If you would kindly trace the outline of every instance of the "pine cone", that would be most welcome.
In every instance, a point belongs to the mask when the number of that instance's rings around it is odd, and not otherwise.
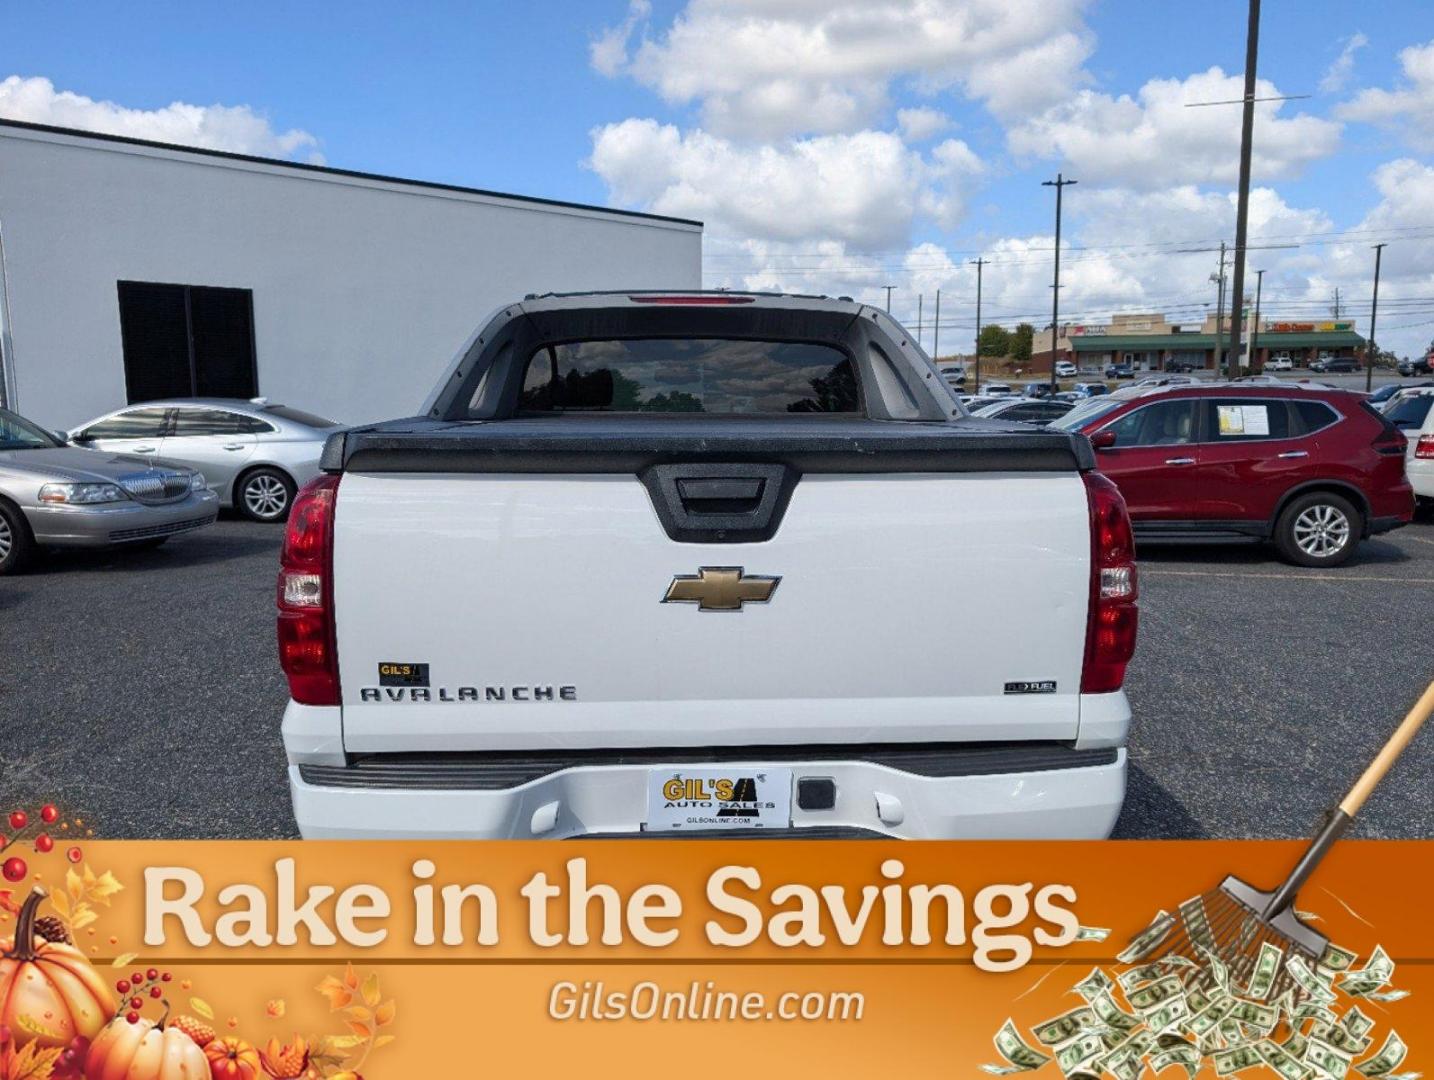
[[[71,937],[65,925],[57,916],[44,916],[36,919],[34,925],[34,932],[49,942],[67,944],[73,943]]]

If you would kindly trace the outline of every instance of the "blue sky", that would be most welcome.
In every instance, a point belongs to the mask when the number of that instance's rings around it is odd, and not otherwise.
[[[895,314],[913,316],[916,296],[943,289],[943,322],[959,337],[973,318],[971,257],[987,255],[987,316],[1035,321],[1048,305],[1052,196],[1038,182],[1062,169],[1082,182],[1067,192],[1065,312],[1094,323],[1116,310],[1163,310],[1193,320],[1213,296],[1208,249],[1233,233],[1232,183],[1238,108],[1185,109],[1187,100],[1239,94],[1246,4],[1216,0],[1195,4],[1066,0],[707,0],[591,3],[387,5],[245,5],[0,3],[0,114],[536,195],[694,216],[705,219],[707,283],[879,296],[881,284],[898,285]],[[1381,342],[1408,353],[1434,337],[1434,5],[1418,0],[1374,4],[1265,0],[1260,71],[1268,92],[1311,97],[1262,107],[1256,134],[1257,170],[1252,235],[1300,247],[1251,251],[1251,264],[1266,268],[1266,310],[1295,319],[1323,318],[1336,286],[1366,319],[1374,241],[1386,240]]]

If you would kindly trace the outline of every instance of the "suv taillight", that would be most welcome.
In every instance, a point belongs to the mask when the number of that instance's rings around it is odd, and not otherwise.
[[[340,687],[335,644],[332,569],[334,508],[340,477],[326,474],[308,483],[298,492],[292,507],[281,552],[277,600],[278,612],[277,629],[280,663],[288,679],[292,700],[307,705],[339,705]]]
[[[1416,444],[1414,456],[1420,459],[1434,459],[1434,435],[1421,435]]]
[[[1091,532],[1091,574],[1086,643],[1081,683],[1081,693],[1109,693],[1122,688],[1126,667],[1135,650],[1138,618],[1138,594],[1133,533],[1126,505],[1116,486],[1100,472],[1083,473],[1087,493]]]

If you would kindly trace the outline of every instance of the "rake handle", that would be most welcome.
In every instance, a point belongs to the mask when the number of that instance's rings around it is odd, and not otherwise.
[[[1273,918],[1292,904],[1298,891],[1308,879],[1333,844],[1346,830],[1369,796],[1434,710],[1434,683],[1432,681],[1401,723],[1367,767],[1306,850],[1286,880],[1273,895],[1263,914],[1266,919]]]

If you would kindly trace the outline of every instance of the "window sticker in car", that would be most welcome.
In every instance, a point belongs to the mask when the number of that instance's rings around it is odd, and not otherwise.
[[[1219,405],[1218,410],[1219,435],[1224,436],[1264,436],[1270,433],[1268,409],[1266,405]]]

